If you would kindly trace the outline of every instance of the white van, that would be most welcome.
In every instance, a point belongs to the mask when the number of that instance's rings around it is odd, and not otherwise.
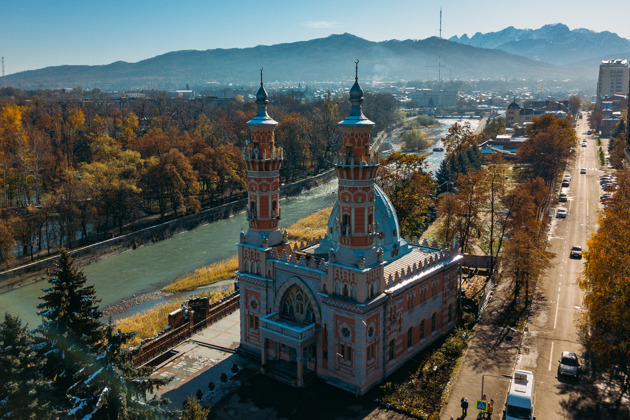
[[[523,370],[515,370],[512,379],[503,418],[506,420],[535,420],[533,413],[534,391],[534,378],[532,372]]]

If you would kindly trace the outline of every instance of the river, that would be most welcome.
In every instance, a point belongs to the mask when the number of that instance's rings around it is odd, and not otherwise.
[[[110,256],[97,262],[85,266],[83,270],[88,279],[87,284],[95,285],[98,298],[102,299],[101,307],[117,303],[126,298],[162,287],[181,275],[225,258],[233,256],[236,252],[236,247],[241,229],[247,230],[246,212],[242,212],[232,217],[204,225],[190,231],[185,231],[165,240]],[[281,226],[286,227],[300,219],[322,208],[332,205],[336,199],[337,179],[297,195],[282,199],[281,204],[283,220]],[[0,316],[5,312],[17,315],[31,327],[38,325],[40,320],[36,313],[38,297],[42,295],[41,289],[48,286],[46,280],[0,294]]]
[[[182,275],[235,254],[240,231],[247,229],[246,213],[242,212],[230,218],[204,225],[190,231],[184,231],[172,237],[154,244],[112,255],[97,262],[87,265],[84,269],[89,284],[95,285],[98,298],[102,299],[101,307],[109,306],[134,295],[160,288]],[[336,198],[337,179],[295,196],[282,199],[281,203],[283,219],[281,225],[285,227],[320,209],[333,204]],[[32,328],[38,325],[40,320],[36,313],[38,297],[42,295],[41,289],[48,286],[47,281],[42,281],[0,294],[0,316],[5,312],[17,315]],[[430,152],[427,157],[427,169],[435,174],[444,156],[444,152]],[[438,139],[446,134],[449,127],[455,122],[462,123],[467,120],[447,119],[441,121],[441,125],[435,128],[431,137]],[[152,303],[148,302],[125,312],[125,314],[150,307]],[[476,127],[478,120],[470,120],[472,129]],[[442,147],[442,143],[438,140],[433,147]]]

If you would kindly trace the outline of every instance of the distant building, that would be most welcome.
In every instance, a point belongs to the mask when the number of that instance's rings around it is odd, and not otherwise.
[[[611,137],[615,131],[618,125],[622,118],[620,112],[614,112],[607,116],[602,119],[600,129],[602,137]]]
[[[628,99],[627,95],[615,94],[611,95],[602,95],[601,100],[602,112],[626,112],[628,105]]]
[[[495,139],[488,140],[479,145],[480,150],[482,154],[482,158],[486,161],[490,160],[493,155],[501,155],[504,160],[516,160],[516,155],[521,145],[529,139],[523,136],[518,137],[511,133],[498,135]]]
[[[597,87],[597,105],[601,105],[602,97],[606,95],[612,95],[617,94],[626,95],[628,92],[630,81],[630,70],[626,59],[603,60],[599,68],[599,75]]]
[[[170,92],[171,96],[175,98],[182,99],[193,99],[195,95],[193,90],[177,90]]]
[[[568,101],[552,101],[548,100],[540,101],[531,101],[525,104],[524,107],[520,107],[515,100],[510,104],[508,106],[506,116],[506,127],[511,127],[515,125],[523,125],[526,123],[531,122],[534,118],[539,117],[548,113],[552,113],[561,118],[567,117],[569,113],[568,105]]]
[[[262,83],[256,97],[259,113],[248,123],[252,139],[243,151],[247,172],[248,204],[247,208],[248,230],[241,233],[238,248],[239,268],[241,351],[259,357],[262,372],[277,380],[299,387],[318,377],[333,385],[361,395],[455,327],[463,256],[459,253],[457,244],[443,248],[425,243],[413,244],[402,238],[395,210],[386,194],[375,183],[380,161],[378,155],[370,153],[372,122],[362,114],[363,91],[357,79],[350,91],[351,110],[349,116],[338,124],[342,135],[342,153],[335,157],[335,167],[339,182],[336,203],[331,213],[325,237],[299,244],[289,242],[287,233],[280,230],[279,172],[284,152],[275,146],[274,131],[277,124],[267,113],[268,97]]]
[[[457,91],[449,90],[419,89],[410,93],[411,100],[415,102],[417,108],[450,108],[455,107],[458,93]]]

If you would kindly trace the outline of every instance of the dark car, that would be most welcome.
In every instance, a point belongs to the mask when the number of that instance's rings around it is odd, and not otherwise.
[[[574,258],[581,259],[582,257],[582,247],[580,246],[573,246],[571,249],[570,254],[570,258]]]
[[[558,377],[562,376],[566,376],[577,377],[579,373],[579,362],[577,357],[575,353],[567,351],[564,351],[561,358],[559,362],[558,371]]]

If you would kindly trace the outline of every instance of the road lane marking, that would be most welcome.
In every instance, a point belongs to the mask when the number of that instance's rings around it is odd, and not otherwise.
[[[559,301],[560,295],[558,294],[557,300],[557,304],[555,314],[554,325],[554,329],[556,329],[558,314],[559,305]]]
[[[548,370],[551,370],[551,368],[553,357],[553,353],[554,343],[552,340],[551,347],[551,348],[549,360],[549,366]]]

